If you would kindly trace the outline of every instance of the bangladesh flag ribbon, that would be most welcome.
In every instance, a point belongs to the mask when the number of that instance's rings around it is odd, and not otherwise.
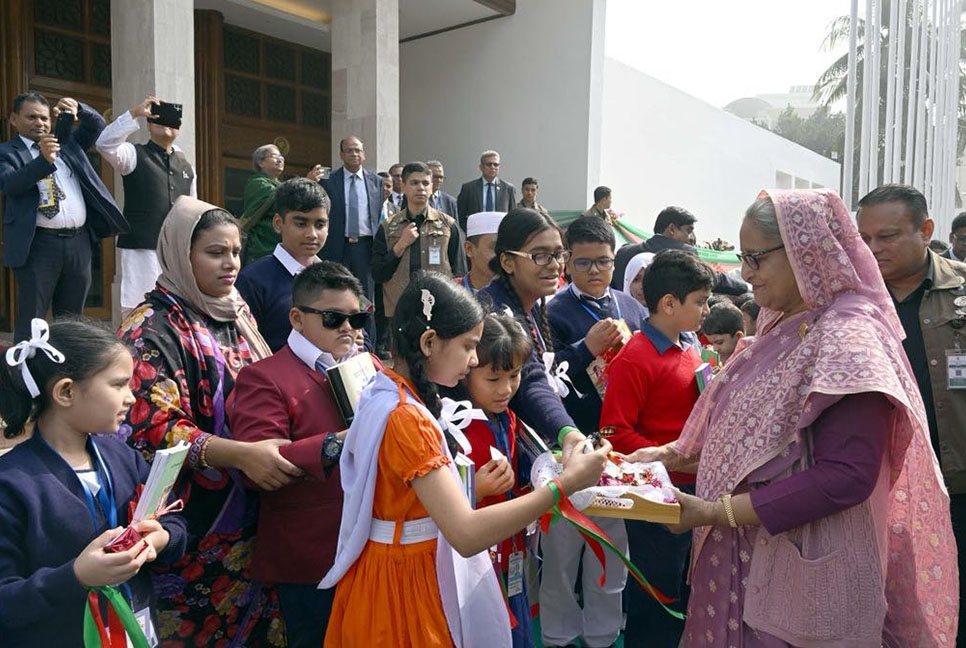
[[[135,619],[132,609],[118,590],[108,586],[100,586],[89,589],[83,624],[83,638],[85,648],[127,648],[127,637],[129,637],[134,648],[150,648],[144,633]],[[106,627],[101,615],[99,594],[108,601],[108,623]]]
[[[556,478],[547,483],[554,496],[554,504],[551,511],[541,517],[541,527],[545,534],[549,530],[550,524],[562,518],[573,526],[597,558],[602,568],[599,583],[603,587],[606,577],[606,556],[604,552],[604,546],[615,554],[627,567],[629,572],[642,588],[664,608],[666,612],[677,619],[684,620],[686,615],[667,606],[675,601],[650,584],[641,571],[613,544],[613,540],[592,520],[574,507],[570,500],[566,497],[559,479]]]

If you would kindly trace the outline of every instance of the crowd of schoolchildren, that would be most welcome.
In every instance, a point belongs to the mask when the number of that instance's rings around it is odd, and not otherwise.
[[[281,252],[238,269],[243,235],[230,213],[187,196],[179,199],[165,221],[157,245],[162,275],[143,303],[127,315],[116,336],[85,320],[35,321],[32,337],[9,351],[0,374],[0,412],[7,437],[30,436],[0,458],[0,646],[84,646],[88,615],[113,647],[127,645],[102,588],[115,585],[152,646],[614,646],[676,647],[684,624],[628,578],[624,564],[613,556],[604,567],[572,526],[558,522],[539,532],[535,523],[561,498],[595,484],[612,450],[635,460],[678,437],[699,395],[695,374],[702,362],[725,363],[745,335],[753,335],[758,308],[750,297],[711,297],[716,274],[693,254],[680,250],[640,254],[628,263],[623,291],[611,287],[616,249],[613,227],[599,216],[581,216],[564,231],[547,214],[523,208],[468,217],[468,275],[455,279],[427,271],[414,275],[393,306],[390,362],[371,357],[377,370],[349,423],[337,401],[327,370],[373,348],[363,333],[370,315],[359,279],[340,264],[316,258],[326,239],[328,199],[318,183],[296,178],[281,184],[276,195],[275,229],[281,233]],[[662,524],[597,517],[596,523],[681,612],[686,608],[690,533],[675,534]],[[184,508],[134,525],[142,540],[126,551],[107,553],[103,548],[126,527],[155,453],[183,441],[191,448],[175,492]],[[481,414],[461,427],[475,471],[475,501],[467,501],[453,458],[458,447],[448,399],[469,401]],[[530,486],[530,456],[520,441],[527,428],[563,453],[560,479],[535,489]],[[670,473],[676,488],[693,493],[694,475]],[[600,429],[609,432],[594,447],[584,436]]]

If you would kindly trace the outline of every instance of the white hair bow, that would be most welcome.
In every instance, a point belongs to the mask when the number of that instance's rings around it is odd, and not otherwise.
[[[439,420],[444,429],[449,432],[461,447],[464,453],[468,455],[471,451],[472,447],[463,431],[473,420],[487,420],[486,414],[481,410],[473,407],[469,400],[458,401],[448,398],[441,398],[442,407]]]
[[[569,361],[564,361],[560,363],[554,368],[555,353],[551,352],[545,352],[542,357],[548,382],[555,393],[562,398],[566,398],[572,389],[579,398],[583,398],[582,394],[578,391],[567,373],[569,366]]]
[[[36,355],[37,350],[43,351],[52,362],[63,363],[65,359],[62,353],[48,343],[49,335],[49,326],[45,320],[35,317],[31,322],[31,338],[15,345],[7,350],[5,356],[8,366],[15,367],[19,365],[22,377],[26,387],[32,398],[38,398],[41,394],[39,387],[28,369],[27,361]]]

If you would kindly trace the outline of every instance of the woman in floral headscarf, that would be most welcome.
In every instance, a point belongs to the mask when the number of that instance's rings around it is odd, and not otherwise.
[[[639,453],[677,466],[698,460],[697,497],[682,495],[682,530],[695,528],[685,646],[744,647],[804,646],[829,648],[953,646],[956,638],[958,603],[956,548],[951,531],[948,500],[929,441],[923,404],[901,345],[903,331],[872,256],[860,238],[845,206],[833,191],[764,192],[747,212],[740,232],[744,279],[752,284],[761,309],[757,339],[735,354],[698,402],[679,440],[663,448]]]
[[[190,535],[184,557],[172,566],[153,573],[159,611],[158,631],[165,646],[284,646],[284,632],[275,591],[249,578],[248,571],[255,534],[255,501],[242,485],[242,473],[263,489],[277,489],[302,471],[281,457],[276,440],[247,443],[232,440],[223,405],[241,368],[271,354],[233,283],[238,272],[241,243],[238,222],[226,211],[189,197],[178,198],[161,229],[157,251],[162,270],[155,289],[123,321],[119,333],[134,355],[135,367],[132,389],[137,400],[121,430],[150,463],[156,451],[184,441],[191,444],[187,467],[178,486]]]

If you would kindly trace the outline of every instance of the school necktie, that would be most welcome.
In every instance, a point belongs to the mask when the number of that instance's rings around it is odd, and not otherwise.
[[[357,186],[358,180],[358,176],[352,173],[351,177],[348,201],[348,208],[346,228],[346,237],[355,239],[359,238],[360,234],[359,212],[358,205],[358,190]]]
[[[43,181],[49,180],[51,184],[52,204],[37,207],[39,213],[47,219],[51,219],[58,215],[60,211],[60,204],[62,200],[66,198],[66,195],[58,184],[54,172],[51,175],[43,179]],[[38,143],[34,141],[32,148],[39,151],[40,149]]]
[[[495,202],[494,195],[494,184],[488,181],[487,186],[486,198],[485,200],[484,211],[494,211],[494,206]]]
[[[610,312],[611,302],[612,300],[610,296],[606,296],[599,298],[594,298],[584,295],[586,296],[581,296],[581,300],[597,308],[600,311],[605,314]]]

